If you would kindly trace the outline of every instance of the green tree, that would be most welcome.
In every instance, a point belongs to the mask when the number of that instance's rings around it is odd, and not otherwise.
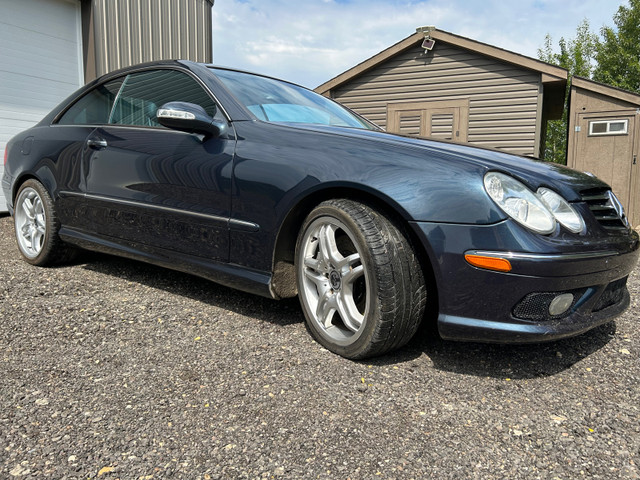
[[[566,40],[562,38],[558,41],[559,53],[554,53],[552,38],[547,34],[542,48],[538,50],[538,56],[540,60],[568,69],[570,77],[576,75],[590,78],[593,68],[593,61],[595,57],[599,38],[591,30],[588,20],[584,19],[578,26],[576,30],[576,36],[572,39]],[[547,161],[564,164],[566,163],[567,130],[567,108],[568,92],[567,90],[562,118],[558,120],[547,121],[545,144],[541,157]]]
[[[596,57],[597,64],[593,76],[595,81],[640,93],[640,0],[629,0],[629,6],[620,6],[613,19],[618,31],[606,26],[601,29],[602,40],[598,45]]]

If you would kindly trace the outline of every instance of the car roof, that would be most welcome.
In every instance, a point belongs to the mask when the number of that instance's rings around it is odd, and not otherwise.
[[[252,71],[226,66],[181,59],[170,59],[166,60],[160,60],[145,62],[121,68],[107,73],[89,83],[100,82],[129,73],[156,67],[163,67],[172,66],[185,67],[189,69],[194,66],[206,67],[208,69],[212,69],[232,71],[266,78],[287,83],[310,90],[309,88],[284,79]]]

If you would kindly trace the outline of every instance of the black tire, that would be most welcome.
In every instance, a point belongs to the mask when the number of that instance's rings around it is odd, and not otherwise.
[[[75,256],[76,250],[62,242],[58,235],[60,228],[60,223],[57,217],[52,199],[43,185],[35,179],[29,179],[22,184],[15,198],[14,207],[14,223],[16,239],[19,250],[24,260],[31,264],[39,266],[47,266],[67,261]]]
[[[296,248],[296,268],[298,292],[308,328],[315,339],[327,349],[346,358],[359,359],[385,354],[406,344],[416,332],[424,316],[427,295],[424,276],[419,261],[408,237],[387,218],[365,204],[345,199],[336,199],[321,203],[308,215],[299,233]]]

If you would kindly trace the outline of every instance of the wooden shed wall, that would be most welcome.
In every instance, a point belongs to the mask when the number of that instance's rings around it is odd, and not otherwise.
[[[387,104],[399,102],[416,102],[436,100],[452,100],[469,99],[468,142],[484,146],[496,148],[522,155],[538,155],[541,123],[542,95],[541,75],[443,42],[438,42],[433,50],[427,53],[418,45],[399,54],[332,91],[331,97],[383,127],[387,127]]]
[[[633,228],[640,229],[640,163],[637,159],[640,155],[640,97],[630,92],[624,96],[636,98],[635,103],[572,85],[571,89],[567,154],[567,166],[578,170],[591,172],[610,185],[622,203]],[[589,134],[589,122],[603,120],[627,120],[629,129],[626,134],[597,136]]]
[[[567,167],[576,168],[576,144],[578,133],[586,134],[583,132],[576,132],[576,126],[578,126],[578,118],[580,114],[587,113],[610,113],[630,110],[634,111],[640,107],[639,105],[574,86],[571,89],[569,109],[569,121],[567,145]]]

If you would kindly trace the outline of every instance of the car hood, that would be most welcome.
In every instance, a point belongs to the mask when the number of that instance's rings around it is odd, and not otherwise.
[[[297,128],[357,139],[366,142],[375,142],[378,149],[388,149],[396,158],[403,150],[415,159],[417,151],[422,151],[421,157],[428,161],[438,160],[460,164],[467,163],[475,169],[479,167],[486,171],[500,171],[516,177],[534,191],[540,187],[549,187],[559,192],[567,200],[571,202],[581,201],[580,192],[586,190],[597,188],[608,188],[608,185],[592,175],[577,171],[562,165],[546,162],[537,159],[505,153],[500,151],[463,144],[440,141],[423,138],[409,137],[380,131],[317,125],[306,125],[296,124]]]

